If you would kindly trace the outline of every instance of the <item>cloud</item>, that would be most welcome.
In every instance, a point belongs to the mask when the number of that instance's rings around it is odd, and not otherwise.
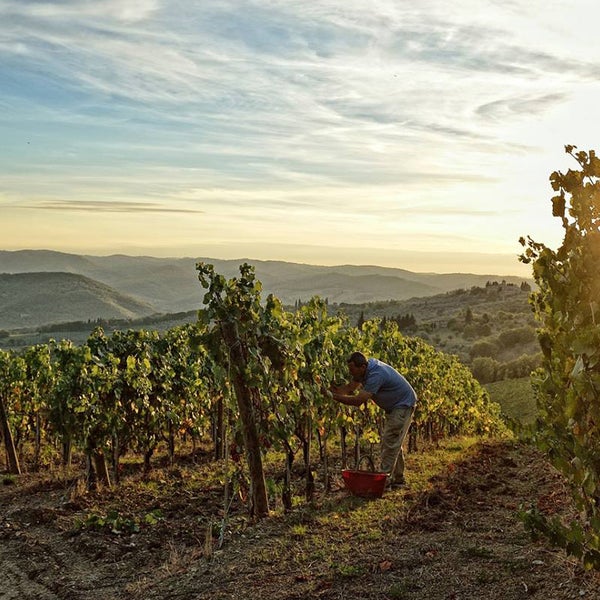
[[[141,127],[156,132],[156,147],[164,147],[164,130],[190,126],[180,134],[182,146],[189,145],[192,133],[216,154],[261,155],[267,168],[289,161],[291,178],[294,172],[313,173],[313,164],[329,164],[334,154],[339,160],[362,153],[366,172],[382,173],[364,153],[365,147],[395,147],[396,152],[412,140],[424,147],[441,139],[490,140],[490,134],[455,122],[456,111],[439,104],[440,93],[460,104],[482,105],[501,100],[490,85],[483,93],[477,79],[456,91],[446,84],[448,68],[469,73],[495,71],[508,75],[512,63],[520,70],[530,71],[525,52],[517,66],[516,49],[503,43],[501,28],[481,30],[473,26],[457,26],[450,15],[444,17],[435,2],[421,10],[383,1],[378,9],[350,1],[343,12],[333,1],[307,6],[298,3],[220,2],[198,11],[182,6],[179,16],[169,2],[159,7],[158,2],[12,3],[11,4],[8,44],[26,49],[25,73],[49,73],[64,91],[63,98],[55,97],[56,111],[102,122],[117,113],[125,117],[122,136]],[[119,4],[130,15],[137,9],[144,25],[123,29],[123,13],[114,9]],[[232,170],[227,161],[222,168]]]
[[[45,210],[71,212],[105,212],[128,213],[204,213],[200,210],[170,207],[144,202],[104,201],[40,201],[34,203],[18,205],[18,208],[33,210]]]
[[[544,147],[556,141],[556,114],[566,114],[583,87],[600,80],[595,30],[582,41],[570,23],[582,18],[581,3],[554,2],[542,12],[524,1],[500,2],[472,0],[411,2],[394,0],[297,2],[290,0],[222,0],[202,4],[153,0],[25,1],[1,1],[0,76],[4,86],[0,100],[2,190],[7,197],[25,199],[28,209],[78,212],[161,212],[218,214],[222,220],[277,221],[283,229],[290,214],[313,215],[314,227],[348,217],[343,234],[348,235],[366,210],[381,222],[403,215],[422,226],[441,228],[440,220],[475,222],[494,217],[495,196],[513,165],[544,154]],[[506,211],[524,203],[523,192],[503,189],[500,202]],[[524,167],[513,177],[528,194],[533,187],[523,180]],[[415,238],[427,236],[415,227]],[[594,111],[596,95],[588,94]]]
[[[50,21],[55,20],[59,21],[72,20],[84,21],[90,19],[108,19],[112,21],[136,22],[145,20],[155,14],[160,7],[161,2],[157,0],[55,0],[51,1],[45,0],[5,0],[0,8],[0,13],[13,18],[24,17],[42,19]]]
[[[567,94],[559,93],[554,93],[535,97],[527,96],[521,96],[498,100],[484,104],[476,109],[477,114],[483,117],[493,119],[504,119],[516,116],[526,117],[533,115],[538,115],[546,110],[566,101],[568,97]]]

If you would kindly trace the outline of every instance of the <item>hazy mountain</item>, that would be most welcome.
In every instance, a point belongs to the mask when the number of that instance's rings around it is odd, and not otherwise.
[[[401,269],[372,266],[343,265],[331,267],[276,261],[262,261],[249,259],[225,260],[206,258],[163,258],[119,255],[103,256],[78,255],[44,250],[26,250],[22,251],[0,251],[0,273],[22,273],[59,272],[79,274],[111,287],[113,291],[127,296],[164,313],[192,310],[200,307],[205,291],[198,282],[195,264],[200,261],[214,264],[216,270],[228,278],[239,274],[239,265],[244,262],[254,265],[257,278],[262,282],[264,294],[273,293],[285,303],[292,304],[297,300],[306,300],[315,295],[337,302],[357,303],[382,300],[399,300],[442,293],[458,289],[484,285],[488,281],[502,281],[517,283],[524,281],[523,277],[491,275],[417,273]],[[83,318],[69,315],[68,320]],[[19,314],[28,312],[22,309]]]
[[[77,274],[46,272],[35,273],[0,274],[0,329],[9,329],[78,320],[94,320],[98,318],[136,318],[157,312],[152,306],[120,293],[106,285]]]
[[[287,298],[288,302],[293,298],[304,299],[317,295],[328,299],[332,302],[359,303],[368,302],[378,299],[402,299],[413,296],[428,296],[439,291],[436,287],[390,275],[365,274],[348,275],[336,270],[324,273],[318,273],[279,283],[277,287],[279,297]]]

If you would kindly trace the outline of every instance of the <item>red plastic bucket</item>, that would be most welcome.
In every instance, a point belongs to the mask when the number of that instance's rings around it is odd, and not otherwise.
[[[352,494],[360,497],[377,498],[382,497],[387,477],[387,474],[383,472],[376,472],[361,470],[342,469],[342,476],[345,484]]]

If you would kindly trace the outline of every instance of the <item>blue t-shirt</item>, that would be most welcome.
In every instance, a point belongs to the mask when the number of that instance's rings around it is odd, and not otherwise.
[[[386,411],[402,407],[411,407],[415,405],[417,398],[415,391],[406,379],[391,366],[377,359],[371,358],[368,361],[367,368],[362,386],[364,390],[372,394],[376,404]]]

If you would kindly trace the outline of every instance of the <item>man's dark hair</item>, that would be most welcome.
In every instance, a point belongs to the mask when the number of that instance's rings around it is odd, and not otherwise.
[[[347,361],[348,363],[352,363],[358,367],[366,366],[368,361],[364,354],[361,352],[355,352],[350,355],[350,356]]]

